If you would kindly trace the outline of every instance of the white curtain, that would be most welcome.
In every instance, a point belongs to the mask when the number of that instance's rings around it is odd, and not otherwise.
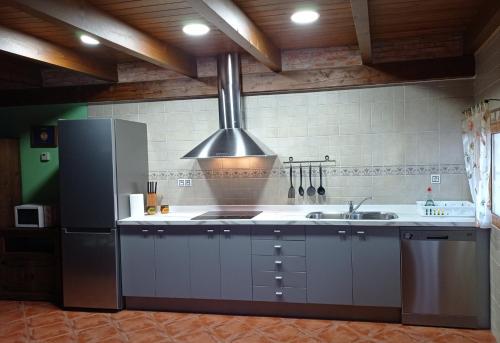
[[[473,201],[476,206],[476,226],[483,228],[489,228],[491,225],[491,207],[490,184],[491,148],[490,111],[489,113],[487,103],[482,103],[464,112],[465,116],[463,123],[463,143],[466,171]]]

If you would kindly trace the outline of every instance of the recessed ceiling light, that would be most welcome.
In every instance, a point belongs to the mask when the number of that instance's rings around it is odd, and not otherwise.
[[[311,10],[300,10],[292,14],[291,19],[294,23],[301,24],[308,24],[316,21],[319,17],[319,13],[315,11]]]
[[[201,36],[207,34],[210,30],[210,29],[207,25],[199,23],[192,23],[184,26],[182,30],[186,34],[192,36]]]
[[[83,33],[80,37],[80,39],[84,44],[91,45],[97,45],[101,43],[96,39],[88,35],[84,34]]]

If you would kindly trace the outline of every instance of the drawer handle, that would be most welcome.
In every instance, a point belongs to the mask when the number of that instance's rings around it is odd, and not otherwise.
[[[275,276],[275,280],[279,281],[283,280],[283,276]]]
[[[282,263],[282,261],[280,260],[276,260],[275,263],[277,265],[281,265]]]
[[[283,247],[280,245],[274,245],[274,248],[276,249],[280,249]]]
[[[360,240],[364,240],[366,239],[366,235],[365,231],[358,231],[356,232],[359,237]]]
[[[209,233],[214,233],[214,230],[212,229],[207,229],[206,232]]]
[[[224,229],[223,232],[225,233],[229,233],[232,231],[229,229]]]
[[[346,233],[346,231],[344,230],[339,230],[338,233],[340,235],[345,235]]]
[[[158,229],[157,231],[158,233],[162,233],[166,230],[160,229]]]
[[[146,233],[150,232],[149,231],[148,229],[142,229],[141,232]]]
[[[281,233],[281,230],[276,230],[278,229],[274,230],[274,233],[278,234]]]
[[[277,296],[281,296],[279,297],[283,296],[283,292],[281,291],[276,291],[275,294]]]

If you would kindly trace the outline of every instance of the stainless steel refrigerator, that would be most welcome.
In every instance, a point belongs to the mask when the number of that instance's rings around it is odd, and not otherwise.
[[[129,194],[146,192],[148,174],[147,159],[147,131],[146,124],[122,120],[108,119],[89,119],[87,120],[60,120],[58,124],[59,151],[60,208],[62,235],[62,259],[63,303],[64,307],[80,308],[117,309],[122,308],[122,300],[120,278],[119,233],[116,226],[117,220],[130,216]]]

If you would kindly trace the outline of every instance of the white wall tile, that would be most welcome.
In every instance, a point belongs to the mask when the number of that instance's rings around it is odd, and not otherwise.
[[[88,107],[88,116],[90,117],[94,117],[111,118],[113,113],[113,105],[111,104],[89,104]]]
[[[341,167],[355,168],[359,167],[453,163],[462,163],[460,123],[462,115],[460,111],[471,102],[471,83],[466,80],[413,85],[292,94],[248,96],[243,101],[247,129],[279,155],[277,159],[248,159],[242,161],[219,159],[200,161],[179,159],[218,128],[218,102],[216,98],[204,99],[89,105],[89,117],[110,116],[143,122],[148,125],[149,166],[151,171],[170,171],[236,169],[264,169],[279,168],[291,155],[296,159],[320,159],[327,155]],[[345,204],[347,200],[360,200],[365,196],[373,195],[373,203],[410,203],[424,198],[429,179],[428,175],[396,175],[392,176],[325,176],[323,182],[328,194],[324,198],[287,199],[288,177],[193,179],[194,187],[185,189],[177,187],[175,178],[161,181],[160,192],[169,204],[237,204],[252,203],[275,204],[328,203]],[[468,187],[464,177],[453,175],[442,175],[443,184],[435,190],[437,197],[469,198]],[[316,188],[320,181],[316,175],[312,180]],[[294,181],[297,189],[299,179],[295,176]]]
[[[431,164],[436,164],[440,162],[439,159],[440,155],[439,150],[440,147],[439,142],[439,134],[435,132],[424,132],[417,135],[417,149],[418,153],[417,164],[422,164],[426,165]]]
[[[459,164],[464,162],[464,156],[463,145],[461,135],[458,135],[456,131],[445,131],[440,133],[440,159],[439,157],[440,163],[447,164]]]
[[[119,103],[113,104],[113,116],[128,115],[136,115],[138,114],[138,110],[139,104],[134,102],[130,102],[132,103]]]

